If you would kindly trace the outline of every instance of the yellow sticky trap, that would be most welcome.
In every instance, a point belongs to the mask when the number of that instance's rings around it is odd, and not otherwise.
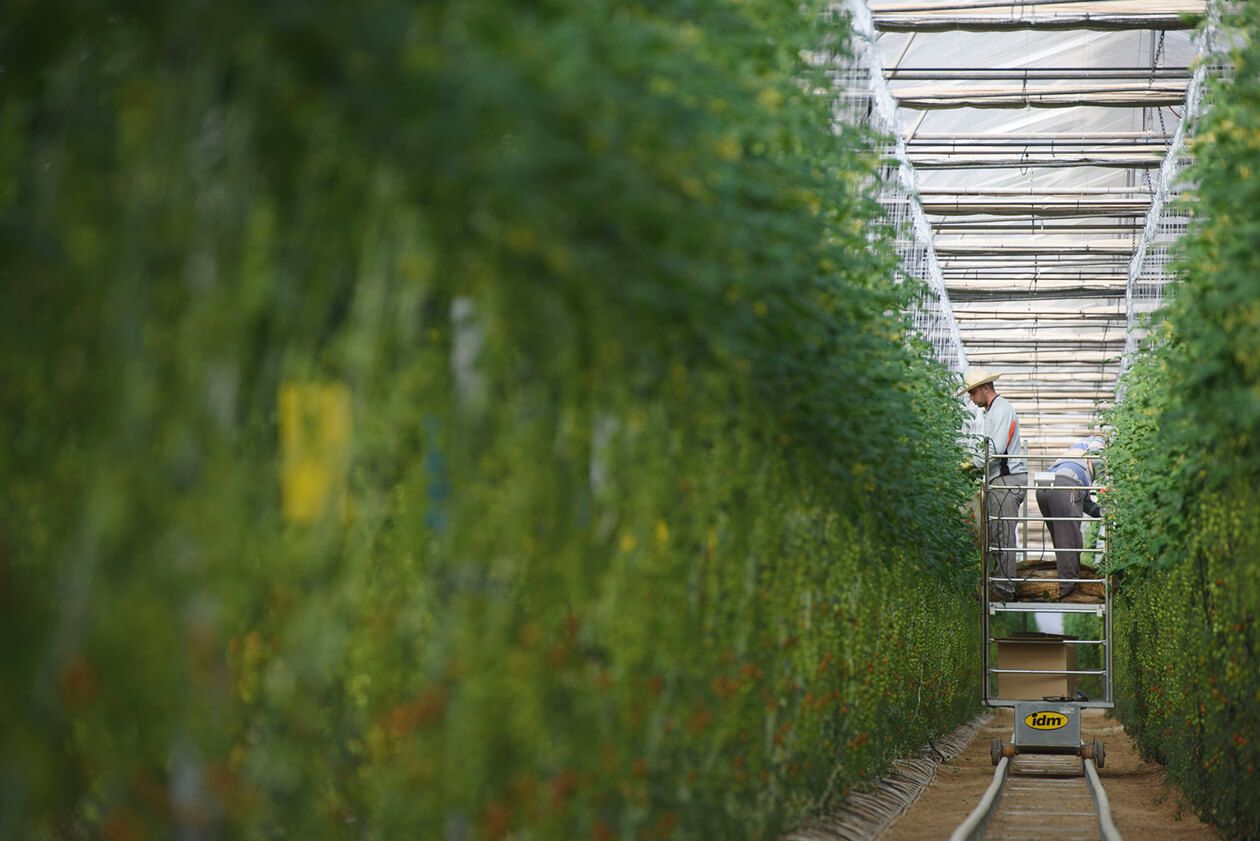
[[[287,520],[306,523],[317,521],[333,510],[344,520],[348,513],[346,483],[349,464],[351,426],[350,395],[348,387],[342,383],[290,383],[281,384],[279,391],[279,414],[282,451],[281,475],[283,515]]]

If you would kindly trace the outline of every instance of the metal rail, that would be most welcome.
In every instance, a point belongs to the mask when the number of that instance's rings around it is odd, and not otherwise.
[[[1056,485],[1004,485],[1009,489],[1038,490],[1107,490],[1109,486],[1095,485],[1076,485],[1072,486]],[[1080,518],[1043,518],[1046,519],[1079,519],[1082,521],[1089,521],[1096,518],[1091,518],[1084,517]],[[1024,458],[1036,458],[1036,456],[1024,456]]]
[[[988,606],[990,613],[1044,613],[1048,614],[1071,613],[1093,613],[1107,618],[1106,603],[1078,602],[1074,603],[1054,602],[990,602]],[[990,697],[984,702],[989,706],[1013,706],[1015,702],[1011,700],[1003,700]],[[1107,707],[1112,707],[1113,703],[1109,700],[1102,702]],[[1112,646],[1106,645],[1108,652]],[[1110,652],[1107,657],[1110,661]]]
[[[1019,674],[1042,675],[1102,675],[1106,674],[1106,670],[1056,670],[1034,669],[1014,669],[990,668],[989,672],[993,674]]]
[[[1055,806],[1046,809],[1045,815],[1083,818],[1096,817],[1098,836],[1103,841],[1123,841],[1112,820],[1109,801],[1101,782],[1093,759],[1083,759],[1081,776],[1062,779],[1048,779],[1034,769],[1026,776],[1020,773],[1021,769],[1012,764],[1012,759],[1003,756],[995,770],[993,779],[975,808],[950,836],[950,841],[978,841],[985,838],[995,818],[1002,811],[1004,820],[1027,818],[1030,813],[1019,810],[1020,783],[1034,785],[1044,799],[1047,783],[1056,784]],[[1076,797],[1080,803],[1079,811],[1064,811],[1064,795]],[[1085,793],[1080,792],[1078,781],[1082,778],[1093,808],[1092,814],[1086,811]],[[1004,797],[1012,793],[1014,801],[1009,797],[1004,801],[1013,808],[1003,810]]]
[[[1030,552],[1034,552],[1047,556],[1046,559],[1053,559],[1057,551],[1068,551],[1070,550],[1055,550],[1051,544],[1041,544],[1039,548],[1030,546],[1012,548],[1005,550],[1026,555]],[[1071,549],[1070,551],[1085,553],[1098,554],[1105,554],[1105,548],[1083,548],[1077,549]],[[989,551],[1001,551],[1004,547],[996,546],[988,546]]]
[[[1079,583],[1083,581],[1087,582],[1091,580],[1102,583],[1102,579],[1082,579],[1076,578],[1072,579],[1062,578],[1045,578],[1033,576],[1015,577],[1006,577],[990,576],[990,581],[1025,583]],[[1071,550],[1061,550],[1064,551],[1073,551]]]
[[[977,806],[967,818],[950,836],[950,841],[970,841],[981,838],[999,804],[1010,765],[1010,758],[1002,757],[995,771],[994,778]]]
[[[1059,641],[1060,644],[1075,645],[1105,645],[1107,640],[1085,640],[1066,639]],[[993,643],[998,641],[997,638],[990,637],[988,642]]]
[[[997,516],[989,518],[994,521],[1013,522],[1078,522],[1085,523],[1096,521],[1092,518],[1084,517],[1069,517],[1033,516],[1013,517]],[[1004,486],[1008,488],[1012,489],[1023,486]]]
[[[993,459],[1019,459],[1051,461],[1053,462],[1062,458],[1060,454],[997,454],[989,453],[986,458]],[[1080,456],[1072,456],[1074,460],[1102,460],[1106,457],[1099,455],[1087,455],[1083,454]]]
[[[1099,778],[1094,760],[1086,758],[1084,765],[1087,782],[1098,818],[1100,835],[1103,841],[1122,841],[1122,837],[1116,828],[1112,819],[1109,801]]]

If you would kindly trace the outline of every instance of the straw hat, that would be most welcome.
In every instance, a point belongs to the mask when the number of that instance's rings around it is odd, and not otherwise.
[[[960,396],[982,385],[994,382],[1002,375],[999,373],[992,373],[985,369],[977,367],[971,367],[966,370],[962,387],[956,392],[956,396]]]

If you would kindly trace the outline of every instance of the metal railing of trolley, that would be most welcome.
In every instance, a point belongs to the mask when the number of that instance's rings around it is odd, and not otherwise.
[[[1079,456],[1015,454],[991,454],[985,440],[980,512],[984,525],[982,532],[982,590],[980,599],[982,618],[982,676],[984,703],[989,706],[1015,706],[1015,699],[1001,699],[991,687],[993,676],[1001,674],[1012,674],[1103,677],[1103,698],[1079,702],[1082,707],[1113,707],[1112,581],[1106,565],[1107,549],[1105,527],[1101,525],[1098,540],[1102,546],[1057,551],[1043,540],[1040,560],[1055,558],[1058,551],[1078,552],[1078,563],[1087,555],[1101,556],[1101,578],[1045,578],[1031,575],[1010,577],[990,575],[992,552],[1007,551],[1015,553],[1018,573],[1018,557],[1029,559],[1032,548],[990,546],[988,521],[1024,523],[1078,522],[1082,524],[1104,521],[1084,515],[1080,517],[1008,516],[989,517],[987,505],[991,479],[989,462],[1002,459],[1043,462],[1048,466],[1060,460],[1099,461],[1104,456],[1083,454]],[[999,669],[991,664],[990,647],[998,641],[991,634],[990,617],[999,613],[1028,614],[1092,614],[1103,619],[1103,639],[1061,640],[1068,646],[1103,646],[1103,669]],[[1031,582],[1040,584],[1083,583],[1103,583],[1102,603],[1066,603],[1058,601],[995,601],[990,598],[990,584],[1009,583],[1018,591],[1019,584]],[[1033,471],[1029,471],[1027,485],[1003,485],[1004,490],[1025,490],[1024,506],[1034,491],[1092,491],[1107,490],[1105,486],[1095,484],[1081,485],[1036,484]]]

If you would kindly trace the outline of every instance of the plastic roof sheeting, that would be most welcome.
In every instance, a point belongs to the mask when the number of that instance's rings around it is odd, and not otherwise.
[[[1126,301],[1128,278],[1166,158],[1180,124],[1198,50],[1190,14],[1204,15],[1206,4],[1179,0],[1065,2],[1058,0],[1007,5],[984,0],[885,0],[871,4],[883,77],[900,106],[896,122],[931,230],[937,259],[967,362],[1001,371],[1003,391],[1018,401],[1030,453],[1054,452],[1079,437],[1114,400],[1131,308]]]

